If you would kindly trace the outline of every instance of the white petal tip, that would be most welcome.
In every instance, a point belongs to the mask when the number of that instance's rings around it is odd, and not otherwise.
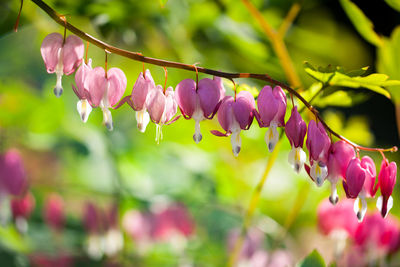
[[[337,204],[339,199],[338,196],[331,196],[330,195],[329,200],[332,205],[336,205]]]
[[[202,134],[196,134],[196,132],[193,136],[193,139],[196,143],[197,145],[202,139]]]
[[[232,150],[235,157],[238,157],[239,153],[241,149],[241,147],[239,146],[237,146],[232,149]]]
[[[61,87],[55,87],[53,91],[54,91],[54,95],[57,97],[60,97],[61,96],[63,92],[63,88]]]

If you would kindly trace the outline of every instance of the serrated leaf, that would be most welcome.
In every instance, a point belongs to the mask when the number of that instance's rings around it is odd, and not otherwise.
[[[388,80],[388,75],[384,74],[375,73],[365,76],[351,76],[344,74],[340,68],[336,68],[333,72],[324,72],[316,71],[308,62],[305,66],[305,70],[310,76],[326,85],[333,86],[340,86],[352,88],[365,88],[390,98],[389,92],[383,87],[387,86],[391,86],[400,85],[400,80]]]
[[[364,38],[366,40],[372,44],[376,46],[381,46],[383,43],[382,38],[373,30],[374,26],[372,22],[366,17],[360,8],[349,0],[340,0],[340,2],[349,19],[350,19],[354,26],[357,30]]]
[[[318,252],[318,251],[314,249],[306,258],[297,265],[299,267],[325,267],[326,265],[322,257]]]
[[[400,12],[400,0],[385,0],[386,3],[394,9]]]

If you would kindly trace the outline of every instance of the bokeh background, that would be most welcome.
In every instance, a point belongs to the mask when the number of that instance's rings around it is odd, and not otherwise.
[[[23,234],[19,233],[11,217],[0,230],[0,266],[55,266],[45,262],[64,258],[63,264],[80,266],[225,266],[232,252],[227,244],[233,230],[240,229],[254,189],[264,171],[270,154],[264,141],[265,129],[260,129],[254,122],[250,130],[242,132],[242,150],[237,158],[233,157],[229,138],[214,137],[208,131],[221,128],[216,118],[202,123],[203,140],[197,145],[193,142],[194,121],[181,119],[169,126],[163,126],[164,139],[158,146],[155,142],[155,125],[150,123],[144,135],[137,130],[134,112],[126,105],[113,112],[114,130],[110,133],[102,124],[102,112],[97,109],[92,112],[87,123],[82,123],[76,110],[77,98],[71,89],[73,76],[63,77],[64,93],[59,99],[54,96],[55,75],[47,74],[40,53],[41,41],[51,32],[63,33],[63,28],[54,22],[31,1],[25,1],[18,33],[12,31],[19,7],[19,1],[2,0],[0,10],[0,149],[2,153],[11,148],[17,149],[22,157],[35,207],[28,221],[28,230]],[[227,71],[265,73],[278,80],[289,83],[270,41],[241,1],[227,0],[209,0],[127,1],[123,0],[57,1],[48,0],[48,4],[66,16],[70,23],[98,38],[116,46],[153,57],[192,64],[198,62],[200,66]],[[307,0],[299,2],[300,11],[283,39],[305,91],[315,82],[304,70],[303,62],[307,61],[316,66],[336,65],[348,70],[369,66],[368,73],[379,72],[388,74],[391,79],[400,79],[400,53],[390,53],[400,46],[399,36],[400,13],[382,1],[354,1],[375,25],[375,31],[392,46],[378,47],[366,41],[358,32],[338,1]],[[267,179],[250,226],[260,232],[261,240],[259,246],[271,257],[277,251],[293,265],[317,249],[327,264],[333,263],[335,242],[320,233],[317,224],[317,209],[320,203],[329,196],[329,183],[318,189],[303,171],[297,176],[286,161],[291,145],[284,137],[278,157]],[[339,88],[342,95],[328,99],[322,94],[313,102],[329,125],[338,132],[361,145],[387,147],[399,144],[395,115],[395,96],[390,99],[366,89]],[[88,201],[92,203],[105,214],[114,207],[118,209],[116,227],[123,236],[123,248],[113,255],[95,256],[87,251],[91,232],[83,223]],[[165,237],[144,240],[125,227],[126,214],[133,214],[134,223],[147,216],[173,222],[167,225],[186,224]],[[254,4],[273,28],[278,28],[293,4],[290,0],[269,1],[253,0]],[[44,218],[46,200],[55,194],[62,199],[61,209],[66,218],[60,230],[54,230]],[[127,96],[142,69],[142,64],[116,55],[109,55],[109,66],[122,68],[128,79]],[[168,84],[174,87],[181,79],[196,77],[193,72],[168,68]],[[89,45],[89,54],[94,66],[104,66],[104,51]],[[157,84],[164,84],[164,69],[146,64]],[[260,89],[265,85],[252,79],[236,80],[239,85]],[[390,213],[396,218],[400,215],[398,185],[394,191],[394,206]],[[174,219],[155,216],[169,207],[175,207]],[[373,158],[379,170],[381,160],[380,153],[360,153]],[[392,266],[400,265],[396,252],[387,259]],[[368,200],[369,212],[376,212],[375,200]],[[387,153],[387,158],[398,162],[398,153]],[[232,84],[225,80],[227,93],[232,95]],[[346,198],[343,189],[338,185],[340,199]],[[9,200],[0,205],[5,214]],[[383,55],[389,54],[389,65]],[[208,77],[200,73],[199,78]]]

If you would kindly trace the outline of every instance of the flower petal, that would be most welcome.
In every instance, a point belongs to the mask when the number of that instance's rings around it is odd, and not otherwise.
[[[184,114],[185,116],[192,117],[193,114],[196,108],[196,104],[198,95],[197,96],[196,89],[196,84],[194,80],[190,79],[184,79],[176,86],[175,95],[176,100],[181,110]]]
[[[107,74],[109,85],[107,98],[108,100],[108,105],[113,106],[120,100],[124,93],[127,85],[127,79],[124,73],[121,69],[117,68],[112,68],[108,70]]]
[[[48,73],[54,73],[55,71],[56,66],[59,60],[59,51],[63,44],[63,38],[61,34],[57,33],[52,33],[48,35],[47,35],[43,41],[41,47],[41,54],[45,64]]]
[[[102,99],[106,90],[107,85],[107,81],[105,77],[105,72],[103,68],[101,67],[96,67],[88,74],[87,79],[87,84],[89,91],[91,102],[91,104],[95,107],[99,106]]]
[[[200,101],[200,105],[203,111],[204,115],[204,117],[209,117],[213,114],[214,110],[220,99],[220,88],[219,90],[218,85],[215,81],[208,78],[203,78],[205,79],[200,80],[198,84],[198,89],[197,93]]]
[[[75,35],[71,35],[66,38],[66,39],[65,43],[63,47],[63,71],[65,75],[69,75],[73,73],[82,61],[82,60],[84,53],[84,45],[81,39]]]

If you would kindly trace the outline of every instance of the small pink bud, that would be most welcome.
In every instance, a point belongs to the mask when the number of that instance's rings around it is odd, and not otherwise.
[[[100,231],[101,227],[100,222],[101,224],[101,220],[99,212],[94,204],[90,202],[87,202],[84,209],[83,219],[83,223],[85,228],[87,232],[93,234],[93,233],[97,233]]]
[[[228,136],[232,134],[231,138],[232,150],[235,156],[238,156],[241,148],[241,144],[240,131],[249,129],[254,117],[255,106],[255,102],[253,97],[250,92],[244,91],[240,91],[236,97],[236,102],[232,96],[227,96],[223,99],[218,111],[218,120],[221,126],[226,132],[225,134],[215,130],[210,132],[217,136]]]
[[[27,183],[25,170],[23,164],[22,159],[17,149],[10,149],[4,154],[0,155],[0,191],[4,190],[7,193],[13,195],[19,195],[23,192],[26,187]]]
[[[393,199],[391,195],[393,191],[396,182],[397,170],[397,166],[395,162],[389,163],[387,159],[384,159],[381,164],[381,169],[378,176],[378,181],[381,193],[381,195],[377,201],[377,206],[381,213],[382,217],[386,217],[393,205]]]
[[[66,38],[65,43],[62,35],[58,33],[52,33],[47,35],[43,41],[41,47],[41,54],[45,64],[48,73],[56,73],[57,77],[57,83],[54,89],[54,93],[58,98],[63,92],[61,79],[63,74],[68,75],[72,74],[80,64],[82,60],[84,52],[84,46],[80,38],[74,35],[71,35]]]
[[[195,133],[192,137],[197,144],[201,141],[202,137],[200,130],[200,122],[203,120],[212,118],[216,112],[221,99],[221,92],[224,90],[221,79],[214,77],[214,81],[208,78],[201,79],[198,84],[198,88],[196,88],[196,83],[191,79],[185,79],[178,84],[176,88],[176,100],[184,117],[188,119],[193,118],[195,121]]]
[[[46,202],[45,200],[44,214],[43,214],[45,222],[53,229],[60,232],[64,225],[65,220],[64,209],[64,202],[62,198],[57,194],[53,193],[47,197]]]
[[[337,183],[340,178],[344,179],[345,177],[346,171],[350,161],[352,159],[355,157],[355,152],[353,147],[344,141],[340,140],[332,144],[329,151],[328,160],[328,174],[327,178],[331,184],[331,194],[329,198],[332,204],[336,204],[338,202],[338,198],[336,186]]]
[[[126,76],[122,70],[118,68],[112,68],[107,71],[107,78],[105,74],[105,70],[101,67],[97,67],[90,71],[86,79],[87,87],[89,90],[91,105],[95,107],[100,106],[103,112],[103,122],[110,131],[113,129],[113,125],[111,113],[108,109],[113,107],[120,100],[124,93],[126,88],[127,82]]]

